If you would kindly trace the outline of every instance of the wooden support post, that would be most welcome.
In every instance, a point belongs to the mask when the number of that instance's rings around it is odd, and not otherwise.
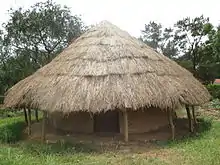
[[[173,110],[170,110],[169,108],[168,113],[168,119],[171,130],[171,139],[174,140],[175,138],[175,127],[173,121]]]
[[[192,132],[193,132],[193,127],[192,118],[189,107],[190,106],[186,105],[186,110],[189,123],[189,131]]]
[[[196,107],[192,106],[192,112],[194,125],[197,125],[197,121],[195,113],[195,108]]]
[[[44,143],[46,138],[46,122],[47,112],[45,111],[43,111],[43,115],[42,124],[42,132],[41,139],[42,143]]]
[[[178,117],[176,111],[173,111],[173,119],[175,119],[175,121]]]
[[[176,111],[173,110],[172,112],[173,114],[173,120],[172,118],[174,125],[175,125],[178,117]]]
[[[25,108],[23,110],[24,112],[25,122],[28,126],[28,121],[27,112]]]
[[[31,111],[32,110],[28,109],[28,135],[31,135]]]
[[[124,121],[124,138],[125,142],[128,142],[128,115],[126,109],[125,109],[123,113]]]
[[[36,108],[35,112],[35,116],[36,122],[39,122],[38,111]]]

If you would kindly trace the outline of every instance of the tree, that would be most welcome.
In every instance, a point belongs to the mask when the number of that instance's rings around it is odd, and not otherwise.
[[[5,39],[10,45],[14,55],[29,54],[30,59],[35,63],[36,69],[46,64],[52,60],[55,56],[75,38],[77,38],[85,29],[84,25],[80,17],[76,16],[72,16],[70,11],[67,7],[63,7],[49,0],[44,2],[37,3],[27,10],[21,8],[17,10],[11,9],[9,13],[10,15],[10,20],[6,23],[4,27],[6,32]]]
[[[145,29],[141,31],[143,35],[139,38],[149,46],[161,53],[170,58],[175,58],[178,54],[178,49],[175,42],[174,38],[173,29],[169,28],[163,28],[161,24],[153,21],[152,21],[148,23],[150,24],[145,24]]]
[[[209,83],[213,81],[217,77],[219,77],[220,69],[220,27],[216,28],[209,22],[209,18],[205,18],[202,14],[202,16],[193,18],[188,17],[181,20],[177,21],[173,28],[165,28],[160,24],[153,22],[145,25],[145,30],[142,31],[143,35],[141,37],[142,41],[156,50],[160,52],[168,57],[173,59],[181,65],[190,71],[198,78],[204,82]]]
[[[149,24],[145,24],[145,28],[146,29],[142,30],[143,35],[142,38],[145,43],[154,49],[158,50],[160,48],[160,44],[159,43],[161,42],[162,38],[162,25],[159,23],[153,22],[155,21],[150,21]]]
[[[170,28],[165,28],[163,34],[162,42],[163,41],[161,44],[161,48],[160,48],[162,53],[166,56],[172,59],[176,59],[179,54],[179,49],[177,45],[177,41],[175,39],[173,34],[174,30]]]
[[[7,70],[7,65],[8,53],[7,49],[8,50],[4,45],[3,33],[4,32],[0,31],[0,96],[3,94],[6,89],[7,79],[6,75],[8,74],[6,74]],[[2,96],[0,99],[0,102],[2,102]]]
[[[9,21],[5,23],[3,28],[5,33],[1,35],[0,42],[1,51],[0,54],[1,61],[0,62],[0,95],[3,95],[5,91],[20,80],[26,77],[31,74],[39,68],[43,66],[48,63],[71,42],[86,30],[86,28],[80,17],[76,15],[72,16],[70,11],[68,7],[63,7],[49,0],[45,2],[37,3],[30,8],[26,10],[21,8],[17,10],[10,9],[9,12],[10,17]]]
[[[179,41],[177,42],[182,55],[186,57],[184,58],[192,62],[192,68],[193,72],[196,72],[201,59],[199,51],[199,49],[204,43],[208,34],[211,30],[212,26],[209,22],[209,18],[205,18],[202,14],[202,16],[191,19],[190,17],[185,18],[179,21],[175,24],[176,31],[175,32],[175,40]]]
[[[216,78],[220,78],[220,27],[216,28],[211,28],[213,29],[209,32],[207,41],[204,43],[202,47],[200,47],[199,52],[201,59],[198,69],[198,71],[203,80],[206,80],[206,83],[213,83],[214,79]]]

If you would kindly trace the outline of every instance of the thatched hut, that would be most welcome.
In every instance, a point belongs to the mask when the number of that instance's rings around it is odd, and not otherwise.
[[[32,75],[19,82],[10,89],[7,93],[4,101],[5,107],[39,109],[48,113],[55,128],[69,131],[85,133],[100,132],[110,132],[123,133],[126,141],[128,140],[128,134],[145,132],[170,123],[172,130],[172,137],[174,137],[173,112],[180,106],[186,106],[189,118],[191,115],[189,108],[207,102],[211,97],[206,89],[199,81],[195,79],[191,73],[163,55],[158,53],[148,46],[111,23],[104,21],[89,30],[76,40],[51,62],[40,69]],[[43,126],[43,135],[44,133],[44,124]]]

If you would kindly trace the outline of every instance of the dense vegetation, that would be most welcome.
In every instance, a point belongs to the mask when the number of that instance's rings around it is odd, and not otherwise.
[[[214,98],[220,99],[220,85],[216,84],[210,84],[206,86],[208,87],[207,88],[214,99],[216,99]]]

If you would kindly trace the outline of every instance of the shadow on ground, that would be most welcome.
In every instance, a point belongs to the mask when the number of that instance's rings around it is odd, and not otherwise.
[[[169,140],[165,141],[158,141],[155,143],[161,146],[173,145],[187,142],[194,141],[199,139],[204,138],[205,134],[209,132],[212,127],[213,120],[209,118],[200,118],[196,120],[198,121],[198,123],[196,127],[195,128],[195,132],[193,133],[189,133],[182,136],[182,137],[177,139],[173,141]]]

